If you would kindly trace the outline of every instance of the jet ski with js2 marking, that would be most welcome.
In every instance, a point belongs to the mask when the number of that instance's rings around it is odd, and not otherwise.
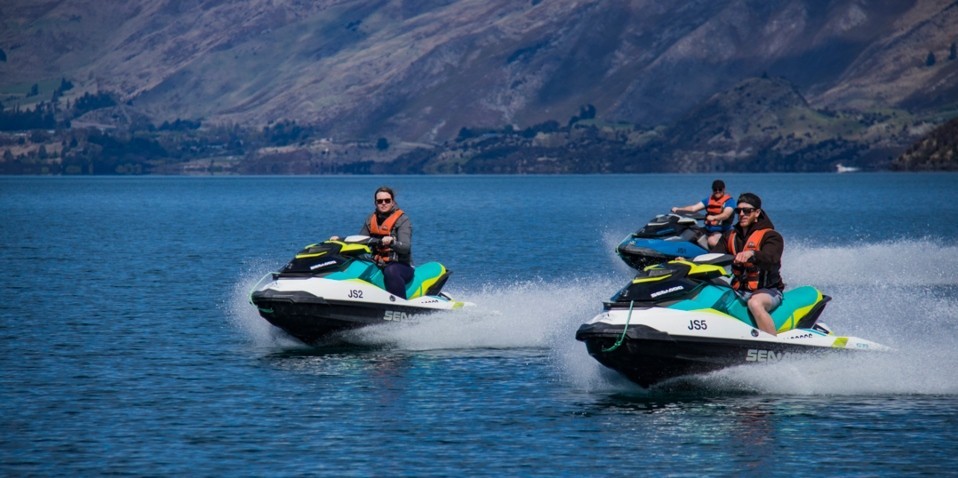
[[[727,267],[731,264],[732,255],[706,254],[691,260],[675,260],[647,267],[638,273],[633,280],[604,304],[604,310],[578,329],[576,339],[585,343],[588,353],[600,363],[622,374],[644,388],[672,378],[710,372],[734,366],[780,361],[811,354],[847,354],[888,351],[889,347],[862,338],[838,335],[818,320],[830,298],[812,286],[803,286],[785,291],[782,304],[770,313],[777,329],[777,336],[758,330],[743,298],[729,285]]]
[[[342,240],[331,240],[307,246],[279,271],[267,274],[254,286],[249,301],[256,306],[261,317],[290,335],[308,344],[319,343],[337,331],[388,323],[416,321],[421,315],[458,309],[474,304],[455,300],[441,290],[451,273],[440,263],[430,262],[414,267],[414,278],[406,285],[406,300],[386,291],[382,271],[372,257],[372,251],[380,244],[378,239],[365,236],[349,236]]]

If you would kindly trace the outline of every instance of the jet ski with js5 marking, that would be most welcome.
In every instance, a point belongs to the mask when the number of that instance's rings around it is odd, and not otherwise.
[[[732,255],[707,254],[690,261],[675,260],[645,268],[627,285],[604,304],[604,310],[577,330],[576,339],[585,343],[589,354],[603,365],[617,371],[644,388],[675,377],[705,373],[733,366],[779,361],[806,354],[845,354],[891,350],[885,346],[862,338],[837,335],[818,320],[830,298],[811,286],[804,286],[786,291],[782,303],[771,314],[778,332],[776,336],[759,330],[749,312],[745,302],[729,285],[727,268],[731,263]]]
[[[310,344],[318,342],[337,331],[393,322],[413,321],[423,314],[459,309],[474,304],[457,301],[441,290],[451,273],[440,263],[430,262],[414,267],[414,278],[406,286],[406,300],[386,291],[382,271],[372,258],[373,249],[379,245],[379,239],[363,236],[349,236],[342,240],[331,240],[307,246],[279,271],[267,274],[254,287],[250,295],[250,302],[257,307],[259,314],[273,325],[304,342]]]
[[[682,257],[694,257],[708,253],[707,236],[703,214],[691,215],[671,213],[655,216],[641,228],[623,239],[616,248],[616,252],[624,262],[634,269],[641,270],[649,266]]]

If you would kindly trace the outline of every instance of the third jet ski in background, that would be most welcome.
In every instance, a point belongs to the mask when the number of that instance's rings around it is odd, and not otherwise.
[[[634,269],[641,270],[646,267],[682,257],[689,258],[708,253],[707,234],[704,223],[704,214],[691,215],[671,213],[655,216],[642,228],[626,237],[616,248],[616,252],[624,262]]]

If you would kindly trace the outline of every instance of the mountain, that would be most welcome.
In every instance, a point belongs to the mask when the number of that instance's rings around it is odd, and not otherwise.
[[[0,8],[5,24],[0,43],[7,59],[0,64],[0,90],[36,83],[48,84],[66,76],[78,86],[76,92],[112,91],[156,120],[192,119],[262,125],[284,119],[317,125],[338,136],[367,137],[382,135],[429,141],[450,139],[463,127],[525,126],[553,119],[564,121],[583,105],[593,104],[601,119],[651,125],[679,117],[702,100],[747,78],[765,73],[792,81],[817,108],[936,108],[957,103],[958,63],[945,60],[958,23],[958,3],[943,1],[786,0],[749,1],[499,0],[254,0],[234,3],[223,0],[137,0],[117,3],[88,0],[8,0]],[[929,51],[942,60],[935,68],[924,66]]]
[[[829,154],[886,164],[920,134],[958,113],[958,62],[954,58],[958,2],[938,0],[551,0],[152,0],[105,2],[89,0],[8,0],[0,4],[0,102],[9,109],[28,108],[57,94],[68,103],[92,94],[108,94],[119,102],[118,110],[76,120],[73,125],[128,127],[132,118],[137,124],[191,121],[213,126],[260,128],[288,121],[309,127],[321,140],[368,142],[387,137],[391,144],[447,144],[464,129],[523,130],[552,121],[569,125],[587,105],[596,125],[631,124],[634,131],[623,146],[601,146],[604,153],[638,154],[643,164],[615,166],[627,170],[820,169]],[[654,165],[647,156],[666,151],[676,165]],[[74,87],[65,93],[57,87],[66,80]],[[409,146],[393,153],[408,154]]]

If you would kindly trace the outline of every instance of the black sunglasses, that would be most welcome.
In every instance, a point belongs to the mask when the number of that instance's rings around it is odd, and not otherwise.
[[[752,213],[758,208],[747,207],[744,207],[740,208],[735,208],[734,211],[736,213],[742,215],[742,214],[747,215]]]
[[[376,203],[379,204],[388,204],[392,202],[392,199],[390,198],[386,198],[382,199],[376,199]]]

